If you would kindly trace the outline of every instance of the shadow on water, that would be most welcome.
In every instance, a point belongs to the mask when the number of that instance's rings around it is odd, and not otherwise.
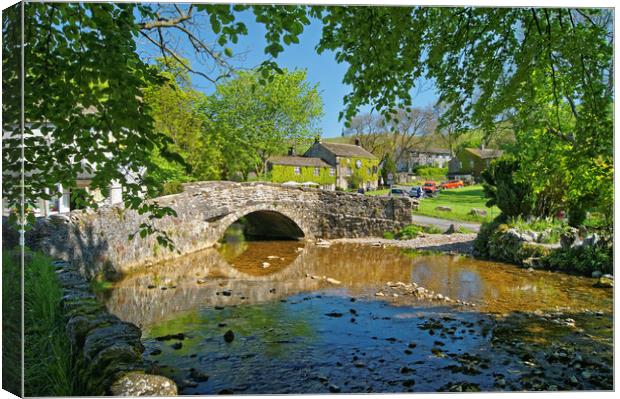
[[[146,358],[152,362],[152,369],[176,380],[183,394],[241,393],[416,392],[455,391],[613,389],[612,291],[592,288],[592,279],[538,271],[531,273],[513,266],[448,255],[422,255],[411,257],[396,249],[340,244],[325,248],[302,242],[277,242],[246,242],[241,250],[205,250],[125,277],[109,294],[106,305],[114,313],[143,327]],[[374,293],[389,281],[413,282],[456,299],[476,302],[477,308],[453,307],[418,301],[405,296],[376,298]],[[326,276],[341,282],[335,285],[312,276]]]

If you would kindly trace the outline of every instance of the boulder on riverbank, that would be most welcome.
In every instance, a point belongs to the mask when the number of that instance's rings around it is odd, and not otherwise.
[[[607,274],[605,274],[600,276],[598,281],[595,285],[596,287],[601,288],[613,288],[614,286],[614,279],[613,275]]]
[[[145,374],[141,372],[131,372],[126,374],[115,382],[110,389],[112,395],[117,396],[175,396],[178,394],[176,384],[171,380],[165,377],[157,375]]]

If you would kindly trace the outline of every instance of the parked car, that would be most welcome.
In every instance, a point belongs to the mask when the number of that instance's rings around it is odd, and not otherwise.
[[[408,195],[404,189],[400,188],[392,188],[391,190],[390,188],[389,196],[406,196]]]
[[[423,186],[423,190],[426,195],[430,197],[433,197],[438,195],[439,193],[439,189],[435,181],[426,181]]]
[[[419,199],[424,197],[424,190],[419,186],[415,186],[410,189],[409,194],[410,197]]]
[[[440,189],[450,189],[464,187],[464,185],[463,181],[459,180],[450,180],[450,181],[442,183],[440,187],[442,188]]]

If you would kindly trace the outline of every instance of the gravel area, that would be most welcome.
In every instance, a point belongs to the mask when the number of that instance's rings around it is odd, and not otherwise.
[[[477,234],[464,234],[457,233],[453,234],[421,234],[416,239],[404,240],[377,238],[368,237],[366,238],[347,238],[328,240],[332,243],[352,243],[379,246],[390,246],[413,249],[465,254],[471,254],[473,247],[473,242]],[[327,240],[321,240],[324,242]]]

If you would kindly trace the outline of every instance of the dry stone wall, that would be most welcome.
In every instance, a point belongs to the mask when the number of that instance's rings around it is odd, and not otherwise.
[[[58,215],[39,221],[36,227],[27,237],[31,247],[39,248],[53,257],[69,260],[88,279],[100,274],[111,280],[135,267],[160,261],[213,246],[222,236],[227,227],[240,218],[254,212],[259,212],[282,215],[287,218],[273,218],[271,227],[275,230],[284,219],[294,222],[308,239],[380,236],[386,231],[393,231],[411,223],[411,209],[418,203],[408,198],[376,197],[333,191],[287,187],[266,183],[202,182],[186,185],[183,193],[157,198],[160,205],[172,207],[177,212],[177,217],[167,217],[153,222],[156,228],[167,232],[174,242],[177,250],[173,252],[161,247],[153,236],[142,238],[138,235],[131,241],[128,236],[138,231],[141,224],[147,221],[147,216],[118,206],[101,208],[96,211],[74,211],[66,215]]]
[[[61,305],[66,318],[66,332],[70,340],[72,353],[76,366],[76,380],[90,395],[142,396],[170,396],[178,394],[175,382],[163,376],[147,373],[151,366],[142,359],[144,348],[141,342],[141,331],[136,325],[123,321],[108,312],[91,291],[87,280],[67,262],[54,262],[58,269],[57,273],[63,294]]]

